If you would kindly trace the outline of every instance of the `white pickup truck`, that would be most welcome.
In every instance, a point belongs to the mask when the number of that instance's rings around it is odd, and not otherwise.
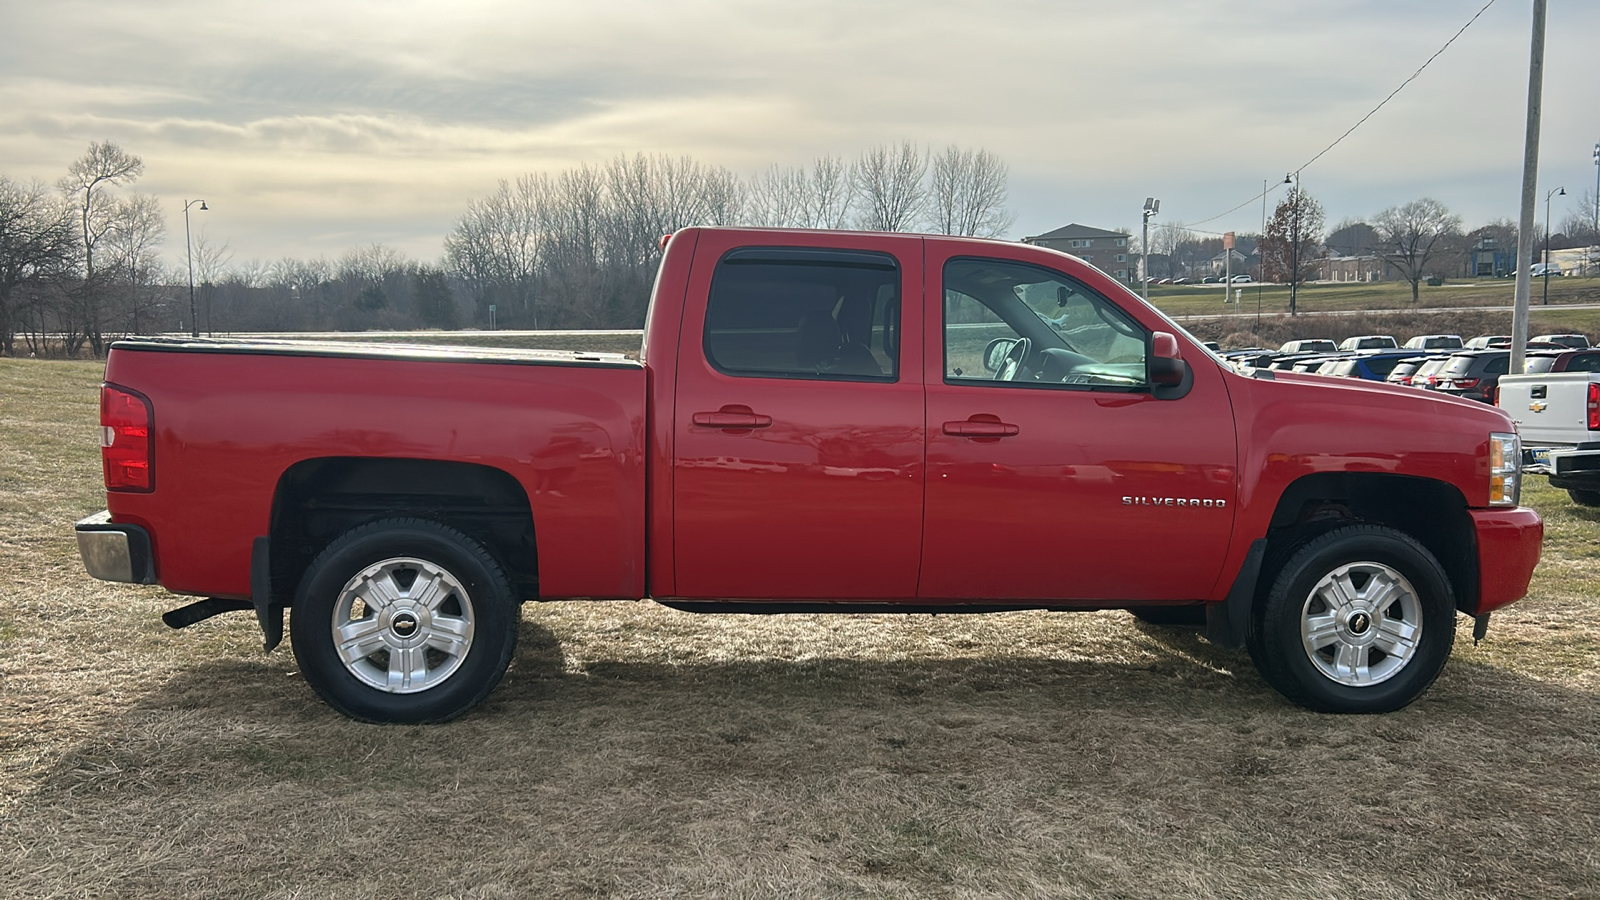
[[[1586,506],[1600,506],[1600,371],[1566,371],[1537,374],[1509,375],[1500,377],[1497,404],[1516,424],[1523,442],[1523,472],[1547,475],[1552,486],[1567,490],[1574,503]]]

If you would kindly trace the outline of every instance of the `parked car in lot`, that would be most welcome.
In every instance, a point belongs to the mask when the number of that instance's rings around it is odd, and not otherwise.
[[[1335,352],[1339,349],[1334,341],[1325,339],[1298,339],[1286,342],[1277,349],[1280,354],[1291,354],[1315,352]]]
[[[1480,335],[1466,341],[1463,349],[1489,349],[1493,343],[1503,341],[1509,344],[1512,339],[1510,335]]]
[[[1534,342],[1544,342],[1556,344],[1575,349],[1586,349],[1592,346],[1585,335],[1574,333],[1564,333],[1560,334],[1547,334],[1530,337],[1530,344]]]
[[[1465,351],[1452,355],[1438,372],[1436,380],[1436,390],[1471,400],[1493,404],[1496,396],[1495,392],[1500,376],[1507,374],[1510,358],[1510,350],[1489,350]]]
[[[1403,346],[1408,349],[1435,351],[1456,350],[1464,348],[1463,339],[1458,335],[1418,335],[1407,340]]]
[[[1524,360],[1523,374],[1538,374],[1552,372],[1557,361],[1563,355],[1583,353],[1588,351],[1534,350],[1527,353]]]
[[[1432,357],[1426,356],[1408,356],[1400,360],[1385,379],[1387,383],[1404,386],[1410,386],[1413,373],[1425,362]]]
[[[1247,274],[1241,274],[1239,275],[1235,275],[1230,279],[1231,283],[1252,283],[1252,277]]]
[[[1336,349],[1343,351],[1394,349],[1399,347],[1395,337],[1388,335],[1366,335],[1349,337],[1340,343]]]
[[[1437,356],[1425,360],[1411,373],[1409,386],[1433,391],[1437,386],[1437,376],[1450,360],[1449,356]]]
[[[1600,371],[1600,349],[1592,348],[1587,350],[1576,350],[1558,351],[1548,350],[1529,353],[1525,359],[1524,374],[1555,373],[1571,371]]]
[[[1560,264],[1551,262],[1553,263],[1535,263],[1530,266],[1529,273],[1531,276],[1536,278],[1548,276],[1563,276],[1563,271]]]
[[[1293,701],[1320,711],[1362,713],[1399,709],[1418,697],[1444,669],[1462,612],[1478,621],[1525,594],[1540,552],[1542,520],[1519,503],[1519,438],[1502,410],[1348,381],[1227,367],[1130,290],[1078,258],[1026,244],[939,236],[690,227],[666,238],[639,355],[279,341],[137,338],[112,345],[100,391],[100,445],[108,510],[77,523],[80,557],[95,578],[163,586],[187,599],[164,618],[178,628],[230,611],[252,614],[270,650],[288,628],[300,675],[334,709],[386,724],[450,720],[487,698],[513,660],[524,601],[652,600],[690,613],[959,612],[1125,608],[1152,618],[1198,613],[1212,642],[1249,651],[1264,679]],[[107,610],[94,627],[142,630],[121,607]]]
[[[1398,365],[1408,359],[1415,358],[1408,352],[1378,352],[1376,353],[1360,353],[1330,360],[1317,373],[1322,374],[1376,381],[1385,381]]]

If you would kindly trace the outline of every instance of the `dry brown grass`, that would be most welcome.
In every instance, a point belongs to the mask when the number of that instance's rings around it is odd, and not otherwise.
[[[1600,581],[1600,515],[1539,484],[1528,496],[1547,516],[1550,540],[1530,598],[1497,615],[1488,641],[1474,649],[1464,624],[1451,662],[1435,688],[1404,712],[1368,718],[1318,716],[1290,706],[1262,682],[1243,655],[1215,650],[1192,633],[1141,627],[1123,613],[970,616],[695,617],[645,603],[529,606],[514,667],[487,705],[450,726],[380,728],[349,722],[315,700],[285,649],[264,656],[248,616],[227,616],[171,633],[157,619],[174,601],[157,590],[95,583],[77,565],[69,523],[102,506],[95,448],[94,363],[0,362],[0,897],[510,898],[515,897],[1591,897],[1600,892],[1600,689],[1595,590]]]

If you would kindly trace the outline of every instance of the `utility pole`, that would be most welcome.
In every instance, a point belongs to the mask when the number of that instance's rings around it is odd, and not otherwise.
[[[1289,315],[1294,316],[1297,310],[1298,259],[1300,235],[1302,204],[1298,180],[1298,173],[1294,173],[1292,191],[1290,195],[1291,235],[1291,253]],[[1285,183],[1290,183],[1291,177],[1286,174]]]
[[[1538,156],[1542,102],[1542,75],[1547,7],[1547,0],[1534,0],[1533,8],[1524,167],[1517,249],[1511,357],[1508,370],[1515,375],[1523,373],[1528,335],[1531,284],[1531,256],[1537,185]]]
[[[1143,217],[1141,255],[1140,265],[1142,277],[1142,298],[1148,301],[1149,273],[1148,269],[1149,247],[1149,219],[1159,212],[1160,200],[1153,198],[1147,198],[1143,210]]]

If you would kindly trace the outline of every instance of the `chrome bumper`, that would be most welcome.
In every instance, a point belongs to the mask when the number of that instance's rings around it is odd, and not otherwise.
[[[80,554],[88,574],[100,580],[119,582],[151,584],[156,582],[149,534],[141,526],[111,523],[109,511],[102,511],[78,522],[75,527]]]

